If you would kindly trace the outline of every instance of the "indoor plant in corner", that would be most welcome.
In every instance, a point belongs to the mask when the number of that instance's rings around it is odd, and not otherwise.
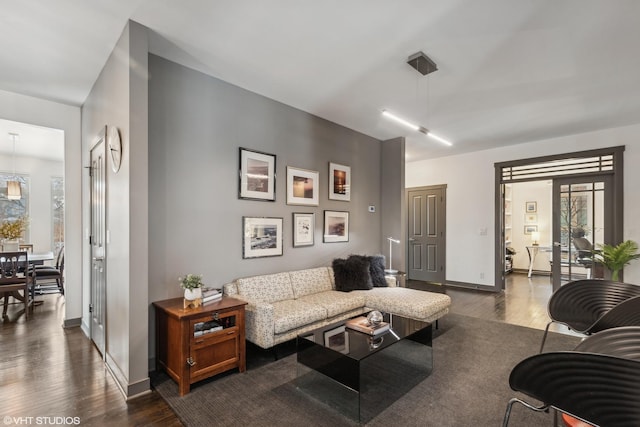
[[[202,302],[202,290],[203,284],[201,275],[187,274],[185,277],[179,277],[180,285],[184,290],[184,308],[195,308],[200,306]]]
[[[638,254],[638,247],[637,243],[631,240],[627,240],[615,246],[606,244],[598,245],[599,249],[594,251],[594,261],[601,264],[611,271],[611,279],[614,281],[619,281],[619,274],[621,270],[633,260],[640,258],[640,254]]]

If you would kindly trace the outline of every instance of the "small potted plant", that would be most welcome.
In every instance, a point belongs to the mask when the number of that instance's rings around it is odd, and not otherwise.
[[[202,290],[203,284],[202,279],[202,275],[187,274],[187,275],[183,277],[179,277],[180,286],[184,289],[185,309],[189,306],[193,307],[197,307],[201,305],[202,295]]]
[[[2,244],[4,251],[19,251],[19,239],[23,234],[26,229],[28,219],[24,216],[14,220],[5,220],[0,223],[0,236],[3,239]]]
[[[618,281],[620,271],[633,260],[640,258],[640,254],[638,254],[638,247],[637,243],[631,240],[627,240],[615,246],[606,244],[598,245],[599,249],[594,251],[594,261],[601,264],[611,271],[611,279],[614,281]]]

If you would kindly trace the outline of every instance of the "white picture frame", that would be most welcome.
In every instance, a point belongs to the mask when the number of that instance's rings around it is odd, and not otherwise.
[[[294,205],[319,206],[319,172],[308,170],[287,166],[287,205]]]
[[[315,213],[301,213],[293,212],[293,247],[314,246],[315,221]]]
[[[342,165],[337,163],[329,162],[329,199],[331,200],[350,201],[351,189],[351,170],[350,166]]]

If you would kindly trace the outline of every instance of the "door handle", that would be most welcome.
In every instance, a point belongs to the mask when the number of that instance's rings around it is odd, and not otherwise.
[[[407,239],[411,242],[415,241],[417,239],[411,238]]]
[[[553,242],[553,246],[557,247],[561,247],[561,243],[559,242]]]

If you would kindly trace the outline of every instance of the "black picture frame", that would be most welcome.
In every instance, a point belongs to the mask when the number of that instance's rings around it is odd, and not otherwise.
[[[240,147],[239,150],[239,191],[238,195],[239,199],[270,201],[276,201],[276,155]]]
[[[251,217],[245,216],[243,219],[243,259],[277,256],[283,256],[283,218],[279,217]]]
[[[328,243],[345,242],[349,241],[349,211],[342,211],[324,210],[324,223],[323,242]]]

